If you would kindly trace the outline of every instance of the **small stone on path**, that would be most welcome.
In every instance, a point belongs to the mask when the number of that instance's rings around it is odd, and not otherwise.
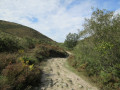
[[[80,87],[78,88],[83,88],[83,86],[81,85],[77,85]]]

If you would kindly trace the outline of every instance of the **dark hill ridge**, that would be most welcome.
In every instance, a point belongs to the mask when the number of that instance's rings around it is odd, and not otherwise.
[[[25,26],[11,22],[4,21],[0,20],[0,31],[14,35],[20,37],[29,37],[42,40],[50,41],[51,42],[52,41],[53,43],[53,40],[44,35],[37,31],[33,29],[26,26]]]

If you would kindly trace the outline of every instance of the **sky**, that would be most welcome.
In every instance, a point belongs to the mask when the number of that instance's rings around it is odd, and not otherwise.
[[[86,18],[90,18],[92,11],[91,7],[102,9],[106,9],[111,11],[115,11],[116,13],[120,13],[120,0],[0,0],[0,20],[3,20],[18,23],[32,28],[38,31],[54,40],[58,42],[64,42],[65,39],[67,34],[71,32],[72,33],[77,33],[79,28],[81,30],[83,29],[84,19]]]

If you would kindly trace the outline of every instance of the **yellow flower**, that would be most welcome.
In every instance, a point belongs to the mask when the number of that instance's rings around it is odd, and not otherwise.
[[[26,61],[26,64],[30,63],[28,62],[30,61]]]
[[[18,59],[21,61],[23,61],[23,58],[21,57]]]
[[[104,47],[103,47],[104,49],[106,48]]]
[[[24,53],[24,50],[19,50],[17,51],[21,54]]]
[[[29,65],[30,72],[32,69],[33,71],[33,66],[35,65],[31,64],[33,65]]]

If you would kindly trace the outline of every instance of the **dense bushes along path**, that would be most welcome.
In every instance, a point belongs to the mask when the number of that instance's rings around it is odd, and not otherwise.
[[[47,59],[47,64],[44,68],[43,71],[41,83],[42,81],[42,83],[40,87],[36,87],[35,90],[98,90],[97,88],[93,86],[89,83],[84,80],[80,77],[75,74],[66,68],[64,66],[65,61],[66,63],[67,58],[53,58],[48,60]]]

